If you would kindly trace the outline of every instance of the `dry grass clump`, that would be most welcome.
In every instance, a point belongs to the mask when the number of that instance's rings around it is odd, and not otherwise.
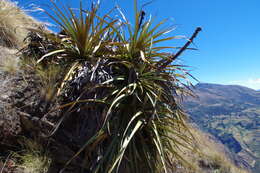
[[[24,147],[24,150],[20,153],[16,153],[15,156],[16,157],[18,161],[16,167],[21,169],[25,173],[47,173],[51,163],[51,159],[49,156],[48,152],[38,143],[32,140],[27,139],[23,139],[21,143]]]
[[[17,51],[18,50],[12,49],[10,49],[0,46],[0,73],[3,72],[11,74],[13,74],[18,71],[19,67],[18,63],[18,59],[16,55]]]
[[[10,152],[7,157],[3,159],[3,158],[0,157],[0,173],[47,173],[50,168],[51,162],[52,162],[46,149],[40,144],[33,140],[25,138],[24,138],[19,142],[21,143],[20,148],[21,146],[20,151]]]
[[[1,0],[0,3],[0,45],[7,47],[18,47],[22,45],[23,40],[26,36],[28,32],[26,28],[27,27],[35,27],[39,24],[31,17],[27,15],[20,9],[16,6],[16,4],[8,0]]]

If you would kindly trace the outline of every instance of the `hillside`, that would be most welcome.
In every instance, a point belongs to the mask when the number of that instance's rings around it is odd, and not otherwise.
[[[207,84],[202,83],[196,85],[194,91],[198,98],[186,98],[185,105],[187,111],[190,115],[192,120],[198,124],[202,129],[212,134],[224,144],[232,151],[241,157],[254,168],[255,173],[258,173],[260,169],[260,102],[260,92],[241,86],[229,85]]]
[[[0,46],[14,47],[17,48],[22,46],[24,38],[26,37],[28,32],[27,28],[29,27],[31,28],[35,28],[39,26],[40,24],[41,23],[37,21],[30,16],[29,16],[22,10],[16,6],[16,4],[11,1],[3,0],[1,0],[0,3]]]
[[[85,132],[88,132],[95,119],[78,119],[76,112],[84,112],[89,105],[85,105],[83,111],[77,108],[72,117],[67,119],[66,123],[62,124],[62,130],[57,130],[59,123],[59,117],[63,117],[63,111],[60,105],[57,110],[55,104],[62,104],[57,102],[47,103],[53,97],[42,97],[49,94],[55,86],[52,82],[58,79],[51,79],[56,75],[60,77],[60,73],[56,72],[51,68],[39,68],[36,63],[31,63],[31,61],[25,61],[21,49],[29,45],[34,48],[35,44],[30,44],[33,39],[25,43],[25,38],[29,33],[40,40],[41,46],[46,44],[43,40],[49,43],[37,34],[27,31],[26,27],[35,28],[39,23],[26,14],[13,3],[7,0],[0,0],[0,22],[3,26],[0,31],[0,139],[0,173],[54,173],[62,171],[66,173],[85,172],[93,172],[88,160],[92,159],[94,167],[98,162],[102,155],[98,157],[94,160],[94,156],[103,150],[93,150],[90,154],[88,150],[99,146],[104,136],[115,136],[116,141],[119,137],[119,133],[104,135],[85,149],[84,144],[86,140]],[[173,128],[164,124],[162,128],[166,129],[170,127],[170,131],[173,131],[172,141],[177,143],[169,144],[176,146],[178,152],[171,154],[171,164],[166,168],[173,170],[177,173],[209,173],[213,172],[224,173],[247,173],[247,171],[240,168],[228,150],[212,136],[206,133],[201,132],[196,126],[186,125],[194,138],[185,138],[187,131],[180,133]],[[191,141],[189,145],[182,145],[181,140],[173,140],[176,139],[182,139]],[[106,164],[110,165],[110,161],[115,159],[110,156]],[[54,136],[50,133],[53,129],[58,131]],[[145,147],[149,148],[152,145],[145,144],[139,148]],[[71,158],[75,158],[69,166],[67,164]],[[121,141],[110,144],[108,149]],[[137,148],[130,150],[140,154]],[[91,112],[96,117],[97,109]],[[30,54],[26,54],[26,58],[32,58]],[[179,159],[183,157],[189,164]],[[84,153],[78,153],[83,147]],[[150,142],[153,140],[145,139],[145,142]],[[36,49],[35,53],[39,53],[40,49]],[[43,117],[40,115],[49,115],[50,117]],[[177,123],[178,128],[183,126]],[[129,157],[120,158],[128,160]],[[52,105],[55,109],[49,109]],[[152,157],[157,158],[159,154]],[[142,165],[139,161],[137,165]],[[138,171],[143,172],[140,168]],[[85,130],[83,125],[86,125]]]
[[[210,134],[199,130],[196,124],[190,124],[190,129],[195,139],[194,144],[197,148],[197,152],[184,149],[185,152],[183,153],[180,152],[189,163],[191,163],[192,168],[186,167],[177,166],[176,173],[211,173],[215,172],[220,173],[247,173],[251,170],[242,159],[232,154],[227,147],[224,146],[220,141]],[[247,169],[238,168],[243,167]]]

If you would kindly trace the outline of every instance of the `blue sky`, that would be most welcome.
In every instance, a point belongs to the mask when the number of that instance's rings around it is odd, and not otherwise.
[[[191,73],[201,82],[225,84],[237,84],[260,90],[260,9],[260,0],[155,0],[143,9],[149,14],[159,19],[169,18],[169,24],[178,27],[172,34],[190,36],[198,25],[204,29],[195,40],[196,47],[200,50],[187,52],[180,58],[183,64],[191,66]],[[102,5],[104,10],[117,4],[121,7],[128,17],[132,18],[133,12],[133,0],[101,0]],[[21,6],[25,7],[32,3],[40,6],[46,8],[42,5],[48,3],[49,0],[43,0],[39,1],[31,0],[16,0]],[[78,0],[63,0],[62,3],[76,7],[78,4]],[[33,14],[37,17],[41,16],[41,20],[47,21],[48,19],[38,14]],[[179,46],[180,42],[170,42],[171,46]],[[139,0],[140,5],[150,0]]]

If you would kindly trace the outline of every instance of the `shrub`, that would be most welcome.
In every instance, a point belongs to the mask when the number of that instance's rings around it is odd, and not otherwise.
[[[179,38],[175,36],[163,37],[173,28],[160,29],[166,20],[154,25],[152,20],[144,21],[144,12],[138,10],[135,0],[135,23],[133,27],[127,20],[122,22],[109,16],[109,13],[101,17],[97,15],[99,4],[92,4],[90,10],[83,9],[81,3],[78,14],[70,8],[61,9],[53,2],[53,15],[47,12],[50,17],[61,27],[63,35],[54,35],[38,30],[37,32],[55,46],[56,50],[51,51],[40,57],[36,55],[38,66],[47,67],[54,65],[59,66],[63,69],[61,80],[56,80],[57,84],[53,85],[55,94],[61,101],[61,105],[53,110],[62,109],[62,113],[59,120],[50,136],[56,133],[54,138],[65,143],[72,148],[78,150],[75,154],[66,164],[64,169],[77,157],[81,159],[81,167],[91,172],[166,172],[173,169],[172,158],[185,162],[179,151],[181,147],[192,149],[191,141],[193,140],[185,121],[186,117],[177,100],[184,94],[189,94],[189,84],[187,80],[188,72],[185,67],[175,63],[178,57],[189,45],[201,29],[198,28],[188,43],[175,54],[168,53],[167,49],[175,47],[160,47],[158,43]],[[44,116],[48,120],[49,113]]]

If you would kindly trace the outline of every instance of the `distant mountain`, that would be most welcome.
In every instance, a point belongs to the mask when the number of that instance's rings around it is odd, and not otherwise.
[[[260,173],[260,91],[258,91],[244,87],[235,85],[225,85],[202,83],[198,83],[195,87],[194,93],[198,96],[195,98],[188,97],[190,98],[185,99],[184,106],[193,121],[202,129],[212,134],[224,144],[232,151],[245,160],[253,168],[255,173]]]

